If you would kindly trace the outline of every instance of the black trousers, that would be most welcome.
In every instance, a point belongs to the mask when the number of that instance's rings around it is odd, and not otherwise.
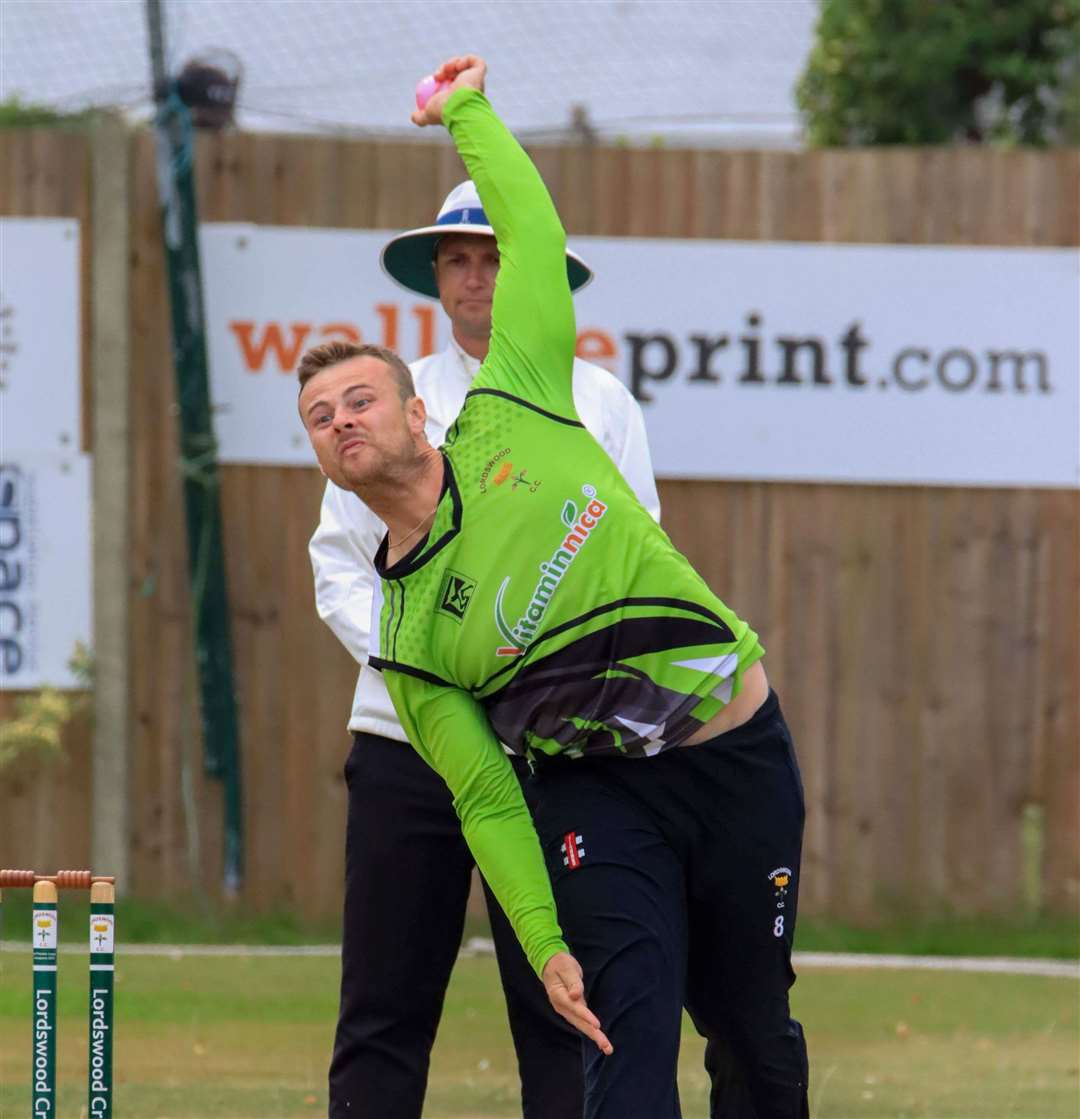
[[[711,1078],[710,1115],[715,1119],[806,1119],[808,1064],[802,1029],[790,1016],[791,950],[796,916],[804,809],[803,790],[792,743],[774,693],[745,726],[693,747],[675,748],[648,759],[601,758],[539,761],[530,796],[565,935],[585,974],[587,1001],[614,1045],[614,1055],[604,1058],[593,1045],[586,1044],[586,1119],[677,1119],[681,1115],[676,1080],[682,1010],[685,1006],[706,1043],[705,1064]]]
[[[340,1011],[329,1075],[330,1118],[340,1119],[420,1119],[426,1088],[430,1056],[450,975],[460,944],[473,864],[445,783],[407,744],[373,735],[357,734],[345,768],[349,796]],[[582,1119],[583,1085],[581,1037],[552,1011],[541,983],[531,969],[506,918],[485,885],[493,937],[521,1079],[523,1119]],[[521,777],[525,762],[514,762]]]

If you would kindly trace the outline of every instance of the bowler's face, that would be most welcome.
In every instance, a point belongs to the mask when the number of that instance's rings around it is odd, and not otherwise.
[[[417,454],[415,437],[423,428],[423,407],[417,398],[402,402],[393,373],[384,362],[373,356],[355,357],[320,371],[305,384],[299,399],[299,412],[323,473],[340,488],[354,491],[358,486],[394,477],[414,463]]]
[[[440,240],[435,263],[435,274],[441,304],[453,324],[456,334],[475,339],[486,339],[490,336],[492,299],[500,260],[496,241],[492,236],[467,234],[451,234]]]

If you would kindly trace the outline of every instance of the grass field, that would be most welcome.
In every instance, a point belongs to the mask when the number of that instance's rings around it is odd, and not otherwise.
[[[917,917],[883,909],[878,924],[863,928],[800,914],[796,947],[803,951],[894,953],[918,955],[988,955],[1080,959],[1080,922],[1076,916],[1052,915],[1005,917],[961,917],[951,914]],[[208,906],[205,898],[192,897],[170,904],[125,896],[117,902],[117,925],[123,943],[200,943],[290,945],[336,942],[340,934],[339,918],[319,923],[301,922],[293,912],[253,913],[243,907]],[[28,890],[7,890],[3,898],[3,936],[9,939],[24,935],[30,921],[31,899]],[[84,942],[89,910],[86,895],[76,892],[64,896],[60,927],[61,940]],[[485,918],[468,918],[465,936],[490,935]]]
[[[794,1007],[807,1028],[812,1060],[812,1117],[823,1119],[1073,1119],[1080,1113],[1080,985],[1072,979],[908,971],[807,971],[794,989]],[[338,966],[333,958],[130,958],[122,959],[117,978],[116,1119],[232,1119],[326,1115],[325,1072],[336,1005]],[[458,962],[435,1052],[425,1117],[432,1119],[499,1119],[519,1115],[515,1071],[493,959],[481,957]],[[29,1109],[30,988],[28,951],[0,955],[0,1117],[24,1115]],[[62,951],[60,978],[60,1117],[85,1116],[86,1008],[86,956]],[[700,1066],[701,1043],[687,1024],[679,1076],[685,1119],[705,1119],[707,1088]]]

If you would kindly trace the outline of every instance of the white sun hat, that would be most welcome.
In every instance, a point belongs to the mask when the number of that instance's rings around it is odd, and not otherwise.
[[[473,182],[465,181],[453,189],[444,202],[434,224],[402,233],[392,238],[383,248],[380,259],[383,270],[392,279],[407,290],[435,299],[439,297],[432,265],[438,240],[449,234],[468,234],[494,236]],[[592,281],[593,272],[577,254],[567,248],[567,271],[571,291],[576,292]]]

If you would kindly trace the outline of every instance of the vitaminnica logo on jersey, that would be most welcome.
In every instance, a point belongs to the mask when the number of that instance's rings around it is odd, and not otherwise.
[[[566,572],[607,511],[607,505],[598,498],[596,488],[587,484],[582,486],[582,493],[588,502],[580,513],[577,504],[569,498],[565,503],[561,513],[561,521],[570,530],[548,559],[539,564],[540,578],[533,590],[528,605],[523,613],[513,625],[507,622],[503,613],[503,603],[512,577],[505,577],[496,595],[494,609],[495,623],[506,644],[496,648],[496,655],[501,657],[521,655],[534,639],[554,594]]]

